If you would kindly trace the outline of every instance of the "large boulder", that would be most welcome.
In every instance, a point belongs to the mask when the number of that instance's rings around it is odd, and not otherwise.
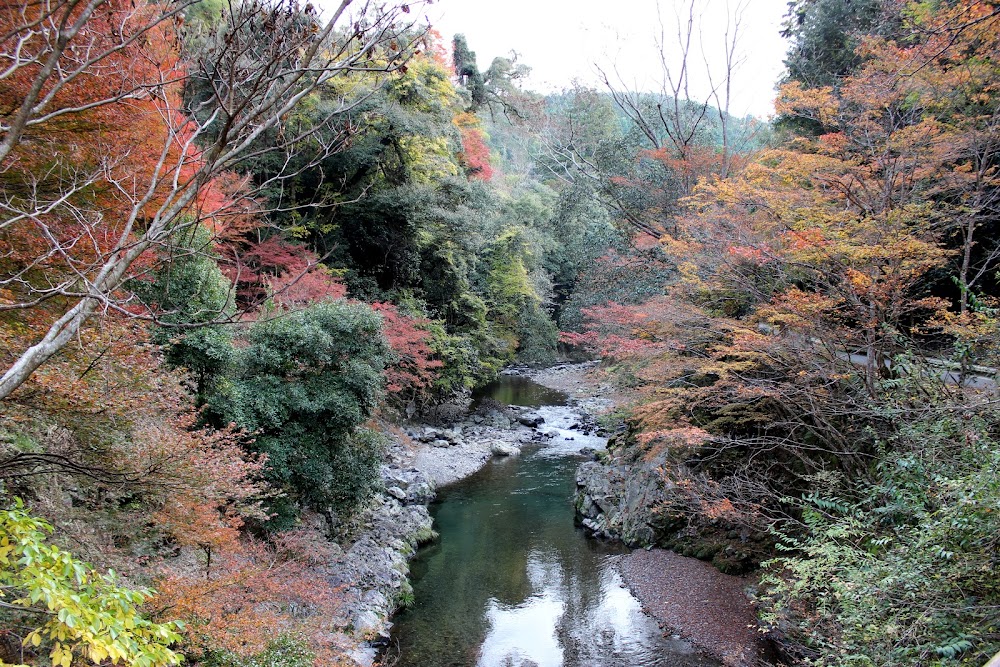
[[[517,421],[523,425],[532,428],[536,428],[545,422],[544,418],[536,414],[525,414],[517,417]]]
[[[491,447],[491,452],[496,456],[500,456],[504,457],[509,456],[514,456],[520,454],[521,450],[516,446],[510,443],[497,441]]]
[[[651,511],[665,501],[667,490],[659,470],[662,461],[641,461],[629,465],[612,456],[607,462],[590,461],[582,464],[577,471],[577,490],[575,505],[578,521],[595,536],[620,540],[631,546],[644,547],[656,545],[659,518]]]

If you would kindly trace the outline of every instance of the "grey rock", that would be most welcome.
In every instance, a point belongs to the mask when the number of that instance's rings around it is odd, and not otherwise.
[[[387,489],[386,493],[391,496],[398,500],[403,501],[407,499],[407,492],[397,486],[392,486]]]
[[[491,447],[491,452],[497,456],[514,456],[519,454],[522,452],[519,448],[512,444],[504,442],[495,442]]]
[[[594,525],[599,526],[601,535],[621,540],[630,546],[643,547],[651,545],[657,538],[652,526],[657,523],[651,512],[652,508],[664,504],[674,490],[672,485],[663,481],[659,471],[666,462],[665,458],[659,456],[650,461],[640,457],[637,462],[634,456],[622,451],[617,451],[606,463],[591,461],[581,464],[577,471],[577,491],[575,502],[577,516],[581,523],[591,529],[584,521],[590,519]]]
[[[412,485],[407,489],[406,496],[406,504],[418,504],[426,505],[433,501],[437,495],[433,484],[428,481],[423,481]]]
[[[378,631],[381,619],[374,611],[362,609],[354,616],[353,623],[355,634],[359,636],[365,636]]]

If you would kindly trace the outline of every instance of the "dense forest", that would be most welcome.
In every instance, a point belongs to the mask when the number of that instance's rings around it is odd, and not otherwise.
[[[608,452],[663,491],[648,509],[649,542],[710,560],[725,571],[756,572],[761,631],[776,639],[787,665],[981,665],[1000,649],[1000,423],[995,408],[1000,345],[1000,9],[991,1],[794,0],[783,30],[790,47],[773,119],[737,118],[727,111],[737,35],[727,33],[728,68],[703,100],[688,97],[689,51],[665,65],[662,91],[629,91],[612,80],[542,96],[521,86],[529,70],[513,56],[481,66],[463,35],[443,37],[424,22],[421,3],[344,2],[323,11],[288,0],[39,0],[0,7],[0,664],[278,666],[352,664],[337,618],[330,552],[380,485],[383,455],[399,424],[462,402],[511,363],[545,365],[565,356],[601,358],[606,374],[637,396]]]

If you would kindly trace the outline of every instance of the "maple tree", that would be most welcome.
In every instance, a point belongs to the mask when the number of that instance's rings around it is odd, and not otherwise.
[[[280,305],[290,308],[301,307],[317,301],[340,298],[346,296],[346,289],[330,269],[321,262],[317,254],[301,243],[291,242],[275,235],[259,240],[250,235],[225,240],[219,244],[220,262],[223,272],[235,285],[236,296],[242,308],[251,311],[273,297]]]
[[[12,75],[6,78],[8,97],[24,94],[25,103],[7,114],[2,156],[5,177],[20,179],[22,186],[9,189],[0,230],[17,251],[4,253],[14,264],[4,271],[4,311],[30,309],[51,304],[41,339],[16,353],[0,382],[0,398],[5,397],[65,345],[98,310],[122,309],[120,291],[135,264],[182,229],[213,213],[197,209],[205,189],[214,179],[239,167],[248,154],[259,150],[258,138],[277,128],[285,117],[311,93],[357,68],[385,72],[398,68],[409,55],[408,24],[399,20],[410,6],[358,6],[351,30],[340,31],[341,21],[349,21],[349,2],[342,2],[324,22],[291,6],[254,2],[228,6],[214,31],[199,37],[200,48],[182,62],[174,45],[175,7],[94,1],[88,5],[75,2],[64,4],[65,17],[44,3],[31,6],[40,16],[5,11],[4,50]],[[105,21],[122,24],[128,37],[116,45],[86,49],[87,39],[98,39]],[[84,144],[56,140],[57,130],[69,123],[89,124],[97,130]],[[268,147],[268,152],[300,147],[326,127],[311,126]],[[210,91],[186,105],[180,95],[185,80],[205,83]],[[45,36],[59,33],[33,27],[64,19],[79,27],[52,41]],[[107,96],[106,70],[126,74],[120,87],[133,93]],[[107,192],[110,210],[84,196],[91,190]],[[68,71],[56,66],[75,57],[78,47],[90,54]],[[361,103],[346,90],[340,98],[340,112]],[[64,272],[35,275],[51,261],[63,264]],[[288,175],[280,170],[268,179],[278,183]],[[58,168],[39,170],[46,159]],[[50,182],[43,185],[34,175],[46,175]],[[46,150],[36,150],[35,141],[41,140]],[[22,63],[20,53],[33,55]]]
[[[276,535],[268,542],[240,535],[236,525],[221,520],[205,534],[212,542],[194,541],[187,527],[178,531],[179,543],[200,548],[204,556],[201,569],[191,569],[182,562],[166,562],[157,581],[157,595],[149,605],[161,614],[185,620],[184,645],[191,658],[231,655],[244,658],[261,654],[280,636],[302,637],[313,660],[323,660],[325,664],[339,664],[344,642],[336,631],[335,623],[340,614],[340,593],[329,582],[336,556],[331,544],[320,534],[301,529]],[[205,512],[193,506],[190,517],[204,523]]]
[[[390,393],[417,396],[430,389],[444,363],[436,355],[430,345],[432,334],[429,328],[430,320],[424,317],[412,317],[401,312],[398,306],[390,303],[374,303],[371,307],[382,316],[382,330],[396,359],[387,365],[385,372],[387,384],[387,389]]]
[[[700,214],[742,242],[732,247],[724,241],[716,256],[725,252],[747,262],[766,265],[772,261],[784,276],[784,288],[763,296],[772,300],[770,307],[760,311],[761,319],[781,328],[811,336],[836,337],[852,351],[854,344],[863,350],[867,385],[872,391],[907,317],[918,312],[931,313],[941,301],[914,295],[929,270],[944,265],[947,254],[933,228],[929,208],[922,203],[851,201],[856,191],[886,193],[895,189],[865,165],[860,168],[840,158],[795,153],[770,153],[737,178],[706,185],[694,200],[703,204]]]
[[[478,179],[484,181],[490,181],[493,176],[493,169],[490,163],[490,151],[485,142],[485,137],[480,123],[476,117],[466,113],[460,113],[454,118],[453,122],[459,129],[461,135],[462,151],[459,157],[461,161],[465,166],[470,178]]]

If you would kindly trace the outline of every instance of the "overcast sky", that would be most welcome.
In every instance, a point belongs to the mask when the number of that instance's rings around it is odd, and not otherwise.
[[[516,51],[520,62],[532,67],[532,76],[525,87],[542,93],[569,87],[574,77],[589,85],[598,85],[597,67],[618,72],[628,88],[645,90],[658,89],[662,71],[657,46],[660,35],[657,0],[438,0],[426,10],[428,17],[449,44],[454,33],[464,33],[482,71],[486,69],[494,57]],[[729,111],[735,115],[753,114],[764,118],[773,112],[774,86],[781,73],[786,44],[778,33],[788,0],[742,0],[747,5],[742,17],[739,53],[745,59],[733,77],[733,102]],[[705,96],[709,88],[701,48],[713,63],[716,81],[723,71],[724,37],[728,15],[732,14],[738,0],[697,0],[695,35],[701,34],[702,46],[693,46],[696,61],[692,63],[692,97]],[[668,65],[675,69],[681,64],[677,50],[677,11],[682,12],[685,24],[687,0],[660,0],[660,12],[666,32]]]

